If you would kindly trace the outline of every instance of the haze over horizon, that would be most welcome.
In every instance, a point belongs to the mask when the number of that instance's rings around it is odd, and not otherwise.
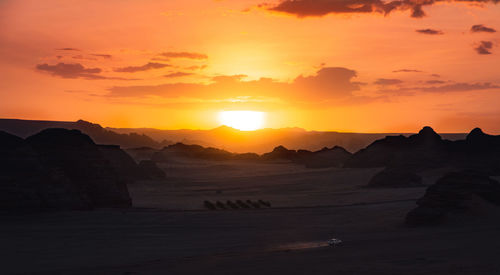
[[[343,1],[277,0],[205,1],[201,0],[177,1],[47,1],[0,1],[0,117],[38,120],[75,121],[81,118],[109,127],[124,128],[193,129],[212,129],[225,124],[219,117],[227,111],[252,111],[234,128],[247,129],[298,127],[309,130],[371,133],[388,133],[415,132],[425,125],[432,126],[437,132],[462,133],[478,127],[491,134],[500,134],[500,77],[498,73],[499,51],[500,6],[494,1],[377,1],[351,0]]]

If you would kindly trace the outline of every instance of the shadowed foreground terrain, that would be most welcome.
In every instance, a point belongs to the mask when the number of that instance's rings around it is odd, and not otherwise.
[[[382,139],[346,159],[349,166],[311,169],[294,159],[300,152],[280,148],[257,159],[208,159],[178,153],[179,145],[164,149],[159,163],[140,155],[134,160],[118,147],[97,145],[79,131],[47,130],[24,140],[4,133],[4,155],[3,188],[20,196],[35,194],[43,202],[53,202],[55,206],[68,206],[57,201],[68,196],[59,189],[69,185],[78,195],[102,198],[102,203],[94,203],[92,211],[68,211],[74,207],[19,208],[12,202],[0,211],[1,274],[361,274],[499,274],[500,221],[497,153],[498,138],[473,131],[466,141],[454,143],[441,139],[428,127],[417,135]],[[37,167],[51,167],[38,175],[50,177],[57,171],[58,179],[46,182],[35,174],[23,179],[22,167],[6,171],[7,163],[27,160]],[[125,207],[113,204],[115,197],[102,195],[123,184],[132,204]],[[257,201],[269,202],[258,207],[226,207],[239,201],[248,206]],[[332,238],[342,239],[342,246],[330,247],[326,242]],[[464,168],[476,168],[476,159],[483,159],[477,172],[458,171]],[[446,161],[436,161],[428,165],[430,159],[438,160],[443,155],[454,156]],[[476,137],[488,141],[487,146],[477,147]],[[102,184],[111,187],[101,190],[94,187]],[[323,162],[323,152],[315,156]],[[76,172],[84,173],[86,177],[76,177]],[[209,209],[206,202],[219,206]]]
[[[162,167],[169,175],[163,180],[144,180],[128,186],[135,207],[130,209],[103,209],[91,211],[2,214],[1,240],[4,263],[1,267],[5,273],[64,274],[272,274],[282,273],[299,274],[496,274],[500,267],[496,259],[500,246],[500,240],[497,236],[500,225],[498,212],[487,213],[486,217],[459,217],[440,227],[408,228],[403,225],[406,213],[415,207],[415,201],[425,193],[425,187],[374,189],[363,187],[379,169],[328,169],[308,170],[299,165],[279,162],[264,164],[207,162],[189,163],[190,173],[186,173],[187,163],[181,161]],[[203,210],[202,200],[248,199],[264,198],[274,203],[272,208],[244,210]],[[436,170],[422,174],[424,184],[432,183],[442,171]],[[334,248],[326,246],[326,241],[333,237],[341,238],[345,244]]]

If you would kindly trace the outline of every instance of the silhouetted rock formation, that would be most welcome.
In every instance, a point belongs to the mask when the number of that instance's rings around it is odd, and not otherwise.
[[[297,157],[298,152],[295,150],[290,150],[281,145],[276,147],[269,153],[264,153],[261,157],[261,159],[266,160],[291,160],[291,161],[295,160],[298,156]],[[311,151],[302,150],[301,154],[308,154],[305,152],[309,152]]]
[[[131,199],[127,191],[126,181],[121,178],[108,160],[103,155],[98,146],[86,135],[77,130],[57,129],[47,129],[26,139],[26,143],[28,144],[38,152],[42,161],[59,170],[70,179],[72,183],[76,185],[78,189],[88,197],[92,205],[96,207],[127,207],[131,205]]]
[[[444,140],[429,127],[425,127],[417,134],[409,137],[399,136],[389,136],[385,138],[374,142],[366,148],[359,151],[346,161],[344,167],[390,167],[409,168],[416,171],[424,169],[448,166],[453,166],[462,169],[471,169],[480,170],[491,175],[500,175],[500,136],[495,136],[487,135],[477,128],[472,131],[465,140],[460,140],[454,141]]]
[[[152,147],[159,148],[163,147],[172,143],[172,142],[164,140],[162,142],[158,142],[147,136],[143,134],[132,133],[126,134],[121,134],[105,129],[98,124],[91,123],[83,120],[78,120],[74,125],[74,129],[77,129],[90,136],[96,142],[100,144],[109,144],[118,145],[125,148],[142,147]]]
[[[55,128],[78,129],[87,134],[98,144],[112,144],[119,145],[124,149],[141,147],[145,146],[158,149],[176,142],[181,142],[185,144],[196,144],[208,147],[223,148],[228,151],[240,153],[253,152],[260,154],[268,152],[277,145],[280,144],[288,148],[300,148],[313,151],[323,147],[336,145],[344,148],[351,152],[355,152],[367,146],[376,140],[395,134],[383,133],[372,134],[368,133],[352,133],[313,131],[308,131],[298,128],[264,129],[253,131],[241,131],[224,126],[209,130],[162,130],[150,128],[100,128],[91,125],[99,125],[83,121],[77,122],[42,121],[10,119],[0,119],[0,129],[23,138],[27,137],[48,128]],[[442,134],[443,138],[452,140],[464,139],[466,135],[462,133],[455,134]],[[116,136],[110,133],[105,132],[101,130],[109,131],[121,136]],[[143,139],[143,135],[150,137]],[[229,137],[231,143],[227,142]],[[142,160],[134,157],[138,161]]]
[[[380,172],[373,176],[373,177],[368,184],[369,187],[413,187],[422,185],[422,178],[418,175],[410,170],[402,168],[386,168]]]
[[[165,172],[156,165],[156,162],[149,160],[141,160],[139,164],[139,169],[142,176],[142,177],[150,179],[164,179],[166,175],[165,176]]]
[[[3,153],[4,149],[5,151],[9,151],[21,145],[24,141],[22,138],[16,136],[3,131],[0,131],[0,149]]]
[[[37,133],[45,129],[54,128],[74,129],[79,130],[92,138],[97,144],[109,144],[118,145],[124,148],[140,147],[147,146],[155,148],[160,148],[173,143],[164,139],[162,142],[156,141],[149,137],[143,134],[131,133],[124,134],[105,129],[98,124],[91,123],[83,120],[79,120],[75,122],[45,121],[22,120],[12,119],[0,119],[0,129],[10,133],[24,138]]]
[[[500,205],[500,183],[481,173],[470,171],[464,171],[460,172],[453,172],[446,175],[428,188],[424,196],[416,202],[418,207],[410,211],[406,217],[406,224],[410,226],[433,225],[438,224],[444,221],[447,215],[452,214],[464,214],[473,210],[479,207],[478,202],[483,201],[496,205]]]
[[[258,161],[261,160],[268,161],[281,160],[290,161],[304,165],[309,168],[337,167],[341,167],[344,162],[351,157],[351,153],[340,147],[336,146],[331,149],[327,148],[314,152],[303,150],[289,150],[282,146],[275,147],[272,152],[266,153],[260,156],[254,153],[248,153],[238,154],[219,149],[208,147],[208,148],[197,145],[188,145],[180,143],[168,146],[157,152],[152,155],[151,160],[158,162],[167,162],[176,158],[186,158],[223,161],[232,160]]]
[[[342,167],[345,162],[353,155],[343,148],[338,146],[336,146],[332,148],[323,148],[323,149],[304,156],[299,159],[299,163],[303,164],[308,168],[315,168],[338,167]]]
[[[17,210],[24,209],[57,208],[72,209],[86,209],[91,208],[86,196],[80,192],[62,172],[54,168],[43,163],[37,153],[31,147],[26,145],[23,139],[17,137],[0,131],[0,209],[15,209]]]
[[[494,136],[483,133],[481,129],[475,127],[468,135],[464,141],[459,141],[455,142],[460,149],[460,154],[458,154],[458,162],[461,168],[466,168],[481,171],[490,175],[500,175],[500,136]]]
[[[155,153],[161,151],[159,150],[154,148],[148,147],[140,147],[136,148],[129,148],[124,150],[137,162],[139,162],[142,160],[151,160],[152,157]]]
[[[105,159],[110,163],[113,168],[117,173],[121,179],[130,182],[139,179],[148,179],[149,177],[142,172],[141,169],[130,155],[129,155],[124,151],[120,149],[120,146],[116,145],[98,145],[100,151]]]
[[[272,152],[266,153],[261,156],[261,159],[266,160],[288,160],[300,164],[304,165],[308,168],[317,168],[336,167],[340,167],[353,155],[341,147],[337,146],[330,149],[326,147],[318,151],[313,152],[306,150],[289,150],[283,146],[279,146],[274,148]]]
[[[345,164],[346,167],[361,167],[410,166],[439,167],[440,163],[446,158],[445,149],[449,142],[444,140],[429,127],[425,127],[418,133],[409,137],[399,136],[387,136],[386,138],[376,141],[367,147],[354,154]]]
[[[120,175],[126,167],[120,165],[134,167],[135,162],[117,147],[101,147],[97,145],[86,135],[77,130],[55,129],[47,129],[24,140],[0,131],[0,191],[0,209],[20,209],[24,208],[37,209],[89,209],[93,207],[127,207],[131,205],[131,201],[126,184],[128,177]]]
[[[152,160],[158,162],[168,162],[172,158],[189,158],[211,160],[231,160],[235,159],[242,160],[253,160],[258,159],[258,155],[252,153],[244,154],[236,154],[223,150],[210,147],[206,148],[199,145],[188,145],[180,143],[175,143],[177,144],[167,146],[160,151],[152,155]]]

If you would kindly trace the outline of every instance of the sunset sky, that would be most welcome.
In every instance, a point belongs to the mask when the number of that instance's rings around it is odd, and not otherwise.
[[[82,119],[113,127],[139,127],[208,129],[220,126],[218,118],[221,111],[249,110],[266,113],[265,128],[300,127],[305,129],[365,132],[414,132],[426,124],[441,132],[464,132],[480,126],[485,132],[500,134],[500,4],[498,0],[466,0],[454,1],[420,0],[387,1],[375,0],[217,0],[152,0],[0,0],[0,118],[11,118],[72,121]]]

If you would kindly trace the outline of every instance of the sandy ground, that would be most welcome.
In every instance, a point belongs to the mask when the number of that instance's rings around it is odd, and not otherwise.
[[[228,200],[261,200],[270,201],[273,207],[306,207],[340,205],[366,203],[385,201],[415,199],[421,196],[426,189],[422,187],[416,188],[397,188],[381,189],[365,188],[372,176],[381,170],[380,168],[368,169],[342,169],[338,168],[308,169],[301,165],[297,165],[286,162],[257,163],[253,162],[228,162],[190,161],[180,160],[174,163],[160,165],[167,172],[167,179],[162,181],[144,181],[129,186],[136,207],[149,208],[193,210],[204,209],[203,203],[205,200],[226,202]],[[425,184],[431,184],[443,171],[431,171],[423,175]]]
[[[145,181],[129,186],[136,207],[128,210],[104,209],[93,211],[56,212],[23,214],[1,213],[0,242],[0,273],[5,274],[500,274],[500,237],[500,215],[493,215],[452,219],[447,225],[424,228],[407,228],[403,226],[404,215],[415,206],[415,199],[422,195],[426,188],[407,188],[375,189],[363,187],[378,169],[324,169],[312,170],[286,163],[259,164],[251,163],[238,163],[181,162],[162,167],[169,173],[165,181]],[[211,200],[262,199],[271,201],[274,207],[266,209],[209,211],[203,209],[202,202],[207,199]],[[326,246],[326,240],[334,237],[343,239],[343,245],[335,248]],[[431,171],[423,175],[426,183],[432,182],[442,171]]]

